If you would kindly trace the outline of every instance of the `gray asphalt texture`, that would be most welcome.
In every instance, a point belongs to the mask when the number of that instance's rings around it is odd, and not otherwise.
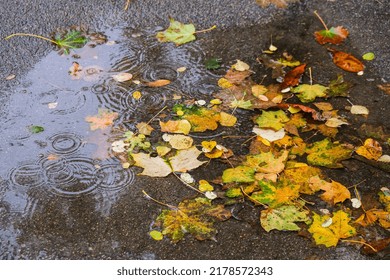
[[[10,90],[23,82],[23,77],[39,61],[53,50],[51,46],[34,38],[16,38],[6,41],[1,39],[12,33],[26,32],[47,36],[58,27],[83,24],[94,30],[103,31],[119,25],[136,30],[157,26],[166,27],[168,15],[182,22],[193,22],[199,30],[217,24],[217,36],[204,43],[213,48],[212,53],[220,54],[227,61],[230,56],[232,62],[239,57],[252,59],[259,50],[250,38],[246,39],[241,36],[246,29],[255,37],[258,30],[269,29],[280,45],[292,50],[311,51],[307,41],[312,39],[312,32],[322,28],[312,11],[318,10],[329,26],[344,25],[350,32],[347,44],[339,49],[360,54],[373,51],[377,58],[370,63],[366,74],[372,89],[375,85],[390,82],[390,32],[390,3],[386,0],[377,1],[353,0],[303,0],[290,6],[285,11],[272,6],[263,10],[252,0],[220,0],[208,1],[194,0],[190,1],[176,0],[132,0],[128,11],[122,10],[126,1],[102,0],[65,1],[43,0],[17,0],[0,2],[0,116],[6,112],[6,103]],[[354,259],[377,258],[361,255],[355,247],[343,246],[331,249],[314,246],[311,240],[286,232],[275,232],[265,233],[258,224],[258,210],[248,207],[243,210],[249,220],[246,224],[233,219],[219,225],[218,242],[210,241],[199,242],[190,237],[177,244],[152,241],[147,234],[148,224],[161,207],[146,202],[142,195],[120,200],[110,216],[103,220],[98,216],[88,215],[94,206],[83,204],[69,210],[78,213],[77,230],[64,229],[56,222],[57,208],[55,202],[47,204],[47,212],[35,219],[18,241],[24,249],[22,254],[14,251],[14,257],[32,259],[42,258],[75,259],[230,259]],[[370,115],[372,122],[389,128],[388,97],[376,90],[357,94],[354,101],[358,104],[367,104],[378,109]],[[184,190],[169,196],[174,182],[166,182],[154,194],[158,197],[164,193],[174,201],[189,194]],[[370,185],[388,185],[390,176],[380,173]],[[142,188],[151,189],[160,183],[159,179],[144,180]],[[342,180],[351,181],[350,175],[337,171],[330,172]],[[302,40],[284,41],[283,37],[296,32]],[[367,168],[366,172],[355,176],[370,177],[375,172]],[[14,73],[17,77],[9,82],[4,78]],[[332,74],[338,73],[337,68],[329,69]],[[41,250],[48,253],[44,256],[38,255]],[[130,200],[133,206],[127,207]]]

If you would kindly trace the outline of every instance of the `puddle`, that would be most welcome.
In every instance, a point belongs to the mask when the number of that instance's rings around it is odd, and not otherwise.
[[[160,208],[143,199],[140,189],[149,188],[158,195],[169,193],[167,197],[174,200],[190,195],[187,190],[176,186],[177,182],[140,178],[136,176],[137,170],[122,168],[120,162],[111,156],[107,142],[112,136],[107,131],[91,132],[84,117],[97,114],[99,107],[116,112],[121,116],[113,124],[119,128],[134,129],[136,122],[148,120],[164,107],[175,103],[174,94],[180,95],[185,99],[201,99],[215,91],[218,78],[236,58],[253,62],[262,49],[267,47],[272,34],[279,34],[274,40],[283,48],[296,51],[299,59],[308,60],[317,55],[316,51],[319,47],[299,46],[300,38],[273,28],[259,30],[257,26],[244,29],[240,28],[208,34],[194,42],[178,47],[157,42],[155,35],[161,28],[148,29],[142,31],[119,27],[107,30],[105,34],[114,43],[75,51],[82,58],[78,59],[67,56],[62,57],[53,51],[36,65],[19,86],[13,89],[6,104],[0,129],[5,132],[0,143],[0,158],[5,159],[0,162],[0,259],[27,258],[32,259],[49,258],[124,258],[143,259],[174,258],[178,247],[183,255],[176,258],[195,258],[186,252],[190,251],[186,246],[197,246],[198,258],[211,258],[207,254],[209,243],[190,241],[186,245],[156,244],[147,236],[148,227]],[[258,230],[246,224],[237,228],[232,237],[221,233],[221,244],[214,250],[224,256],[223,247],[231,246],[231,242],[245,234],[251,244],[256,242],[262,249],[255,254],[268,254],[266,258],[294,258],[296,252],[275,252],[270,244],[280,244],[286,248],[291,246],[285,239],[285,233],[275,233],[258,239]],[[133,73],[133,80],[148,81],[168,78],[172,83],[161,88],[150,88],[130,82],[118,83],[111,76],[120,72]],[[91,67],[87,79],[72,79],[68,72],[74,60],[84,68]],[[220,72],[206,71],[204,61],[211,57],[221,57],[225,63]],[[294,239],[294,248],[305,248],[308,254],[314,254],[315,249],[300,239]],[[326,81],[333,77],[319,62],[317,79]],[[255,64],[256,79],[260,80],[267,70]],[[27,128],[32,125],[44,126],[44,132],[34,134]],[[208,139],[218,136],[221,132],[217,130],[210,134],[193,136]],[[312,22],[303,19],[297,28],[305,31]],[[136,101],[131,94],[139,90],[143,96]],[[203,176],[212,176],[221,172],[205,170]],[[233,145],[241,146],[242,140],[225,140]],[[240,129],[249,129],[247,121],[239,124]],[[346,258],[358,258],[348,251]],[[178,67],[185,67],[187,71],[177,72]],[[249,45],[246,38],[253,38]]]

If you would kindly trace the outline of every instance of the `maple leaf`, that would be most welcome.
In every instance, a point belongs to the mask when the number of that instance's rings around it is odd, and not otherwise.
[[[156,36],[159,42],[173,42],[178,46],[192,41],[196,39],[195,35],[196,33],[205,32],[216,28],[216,26],[214,26],[208,29],[200,31],[196,31],[195,26],[192,24],[184,24],[171,18],[170,19],[170,25],[166,30],[162,32],[158,32]]]
[[[175,156],[171,157],[167,160],[159,156],[155,157],[151,157],[149,154],[141,153],[132,153],[131,155],[136,164],[133,165],[144,168],[140,175],[142,175],[153,177],[165,177],[173,172],[186,172],[190,170],[194,169],[200,166],[206,162],[204,161],[200,161],[196,158],[202,153],[194,145],[190,148],[185,150],[179,150]]]
[[[329,85],[329,87],[326,93],[327,93],[327,96],[333,97],[340,96],[345,97],[349,96],[349,92],[353,85],[352,83],[344,81],[343,75],[339,74],[336,79],[331,81]]]
[[[330,48],[327,49],[332,53],[333,59],[334,64],[340,68],[346,71],[356,73],[364,70],[365,67],[362,62],[355,57],[350,54],[343,52]]]
[[[224,170],[222,177],[223,184],[224,183],[232,183],[230,182],[247,183],[253,182],[255,181],[254,176],[255,172],[254,168],[246,166],[237,166],[237,167]]]
[[[271,208],[261,211],[260,221],[263,228],[268,232],[274,229],[278,230],[297,231],[301,229],[295,222],[309,222],[309,216],[308,218],[309,211],[300,209],[293,205],[284,205],[277,208]]]
[[[256,155],[247,155],[246,160],[243,164],[246,166],[253,168],[257,172],[278,174],[284,170],[287,159],[289,152],[285,149],[282,154],[278,157],[277,157],[271,152],[258,154]]]
[[[261,191],[252,193],[251,198],[254,200],[267,205],[272,208],[278,207],[278,206],[286,204],[292,204],[294,200],[296,200],[299,196],[299,185],[292,184],[287,181],[278,181],[277,183],[264,181],[259,181],[259,186],[261,187]]]
[[[271,128],[277,131],[283,128],[285,123],[289,121],[289,119],[286,115],[284,111],[280,110],[274,111],[266,111],[262,110],[262,114],[255,119],[255,121],[261,129],[262,128]]]
[[[300,186],[299,192],[305,194],[313,194],[316,192],[320,190],[320,186],[310,183],[310,179],[314,177],[323,176],[321,171],[319,168],[308,166],[302,166],[304,167],[292,168],[284,170],[280,179],[286,179],[290,181],[290,182]]]
[[[306,149],[306,153],[308,154],[307,159],[308,163],[312,165],[322,166],[330,168],[341,168],[343,167],[340,161],[350,158],[352,153],[353,149],[349,146],[336,143],[332,143],[332,142],[329,138],[325,138],[324,140],[316,142],[310,145]]]
[[[364,227],[366,227],[372,225],[377,221],[385,228],[390,228],[390,213],[381,209],[370,209],[360,216],[355,222],[356,223]]]
[[[223,221],[229,219],[231,215],[230,211],[226,210],[223,205],[213,205],[209,199],[205,198],[197,198],[190,200],[185,200],[179,203],[177,209],[163,210],[156,220],[156,225],[162,227],[162,234],[169,237],[174,242],[180,241],[186,234],[190,234],[199,240],[212,239],[217,232],[215,228],[213,228],[215,221]]]
[[[382,148],[380,144],[376,140],[369,138],[365,140],[364,145],[357,148],[355,152],[359,155],[371,160],[377,160],[381,157],[382,153]]]
[[[346,200],[351,198],[351,195],[348,189],[344,186],[338,182],[332,180],[332,182],[328,183],[324,181],[325,183],[320,186],[320,189],[325,191],[326,192],[319,196],[323,200],[333,205],[339,202],[342,202]]]
[[[302,64],[302,65],[296,67],[285,75],[284,79],[281,85],[281,89],[286,89],[284,88],[295,86],[299,84],[299,81],[305,70],[306,66],[306,64]]]
[[[330,217],[326,215],[322,216],[315,213],[313,217],[313,222],[308,230],[312,234],[315,241],[317,245],[323,244],[327,247],[337,246],[339,240],[351,237],[356,234],[356,229],[349,224],[350,219],[347,213],[340,210],[334,213],[333,212],[332,223],[327,227],[323,227],[324,223],[328,221]]]
[[[326,96],[326,92],[328,89],[327,87],[317,84],[312,85],[304,84],[296,87],[291,90],[294,93],[298,93],[297,97],[299,98],[301,102],[306,103],[314,101],[316,97],[324,97]]]
[[[314,33],[316,41],[320,44],[322,45],[328,43],[337,44],[337,45],[343,42],[347,37],[349,33],[347,29],[346,29],[341,26],[336,26],[338,27],[332,27],[328,29],[317,31]]]
[[[110,110],[103,110],[99,109],[99,113],[97,115],[93,116],[86,116],[85,120],[90,123],[90,128],[91,130],[104,129],[112,125],[114,120],[118,117],[118,113],[109,111]]]

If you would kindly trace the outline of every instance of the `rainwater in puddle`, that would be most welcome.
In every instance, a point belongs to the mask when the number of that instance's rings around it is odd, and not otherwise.
[[[116,136],[105,130],[91,131],[85,118],[90,115],[96,115],[101,107],[120,114],[114,125],[118,128],[134,129],[137,122],[148,120],[165,106],[174,103],[173,94],[181,95],[184,99],[212,93],[217,76],[204,69],[205,56],[198,42],[194,42],[177,48],[170,44],[159,44],[155,37],[157,29],[140,32],[118,28],[109,30],[105,33],[110,43],[98,46],[94,48],[86,47],[67,56],[60,56],[54,51],[40,61],[21,83],[10,95],[0,128],[4,131],[0,145],[0,241],[0,259],[57,257],[48,255],[45,251],[23,243],[25,226],[36,219],[48,219],[38,224],[43,224],[42,229],[32,222],[33,232],[45,231],[46,226],[55,239],[55,235],[67,235],[60,233],[62,226],[71,230],[75,227],[89,229],[95,221],[109,216],[112,208],[121,196],[131,193],[136,180],[135,171],[131,169],[123,169],[119,161],[110,154],[110,139]],[[121,83],[114,80],[111,76],[121,72],[133,73],[133,80],[150,81],[161,79],[169,79],[172,84],[159,88],[150,88],[136,84],[131,81]],[[82,79],[75,79],[68,73],[73,61],[77,61],[87,74]],[[34,134],[28,128],[33,125],[44,127],[44,132]],[[141,91],[142,97],[136,101],[132,96],[133,91]],[[177,72],[178,67],[185,67],[187,71]],[[71,56],[75,53],[81,57],[77,59]],[[66,257],[72,253],[66,252],[61,255]],[[151,258],[150,253],[146,253],[147,258]],[[36,250],[32,254],[27,250]],[[64,219],[55,221],[56,217]]]

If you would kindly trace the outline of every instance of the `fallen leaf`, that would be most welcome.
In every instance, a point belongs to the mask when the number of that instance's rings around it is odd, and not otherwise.
[[[199,161],[197,158],[202,152],[198,150],[195,146],[192,146],[191,148],[183,150],[179,150],[176,154],[175,156],[169,158],[169,162],[172,168],[173,172],[186,172],[190,170],[195,169],[207,162],[205,161]]]
[[[15,74],[11,74],[7,76],[6,75],[5,80],[12,80],[17,76]]]
[[[58,30],[57,34],[54,35],[53,38],[57,47],[59,48],[59,54],[69,54],[70,50],[73,49],[83,48],[88,41],[88,37],[87,39],[85,32],[82,28],[71,27],[70,29],[66,30]]]
[[[300,222],[307,222],[310,220],[308,216],[309,211],[300,209],[293,205],[284,205],[277,208],[271,208],[261,211],[260,221],[263,228],[268,232],[274,229],[278,230],[297,231],[301,228],[295,223]]]
[[[180,67],[176,69],[177,72],[182,73],[186,71],[188,69],[185,67]]]
[[[205,65],[206,69],[211,70],[215,70],[220,68],[221,67],[220,62],[221,60],[217,58],[211,58],[205,61]]]
[[[283,65],[289,67],[295,67],[301,65],[301,62],[299,61],[294,61],[281,58],[276,61],[280,62]]]
[[[195,180],[190,174],[185,172],[186,173],[181,173],[180,175],[180,179],[184,182],[188,184],[192,184],[196,181]]]
[[[156,225],[162,227],[162,234],[169,237],[174,242],[180,241],[186,234],[190,234],[199,240],[212,239],[216,235],[217,231],[212,227],[216,221],[223,221],[228,219],[232,216],[229,210],[225,209],[223,205],[213,205],[209,199],[205,198],[196,198],[191,200],[185,200],[179,203],[177,209],[163,210],[156,220]]]
[[[321,186],[318,184],[313,184],[311,180],[313,178],[318,178],[323,177],[321,170],[318,168],[310,166],[301,166],[303,167],[292,168],[286,169],[281,175],[281,179],[285,179],[290,181],[295,184],[300,186],[299,192],[305,194],[309,194],[309,195],[313,194],[318,191],[319,191]]]
[[[296,67],[285,75],[284,79],[281,85],[281,89],[285,89],[286,88],[295,86],[299,84],[299,81],[305,70],[306,66],[306,64],[302,64],[302,65]]]
[[[262,110],[262,111],[261,115],[256,118],[255,121],[260,128],[269,128],[273,129],[277,131],[283,128],[285,123],[289,121],[289,119],[286,115],[284,111],[280,110],[274,111],[268,111]]]
[[[44,127],[35,125],[32,125],[28,127],[29,131],[34,134],[40,133],[44,131],[45,130]]]
[[[118,117],[118,113],[117,112],[113,112],[106,110],[99,109],[99,113],[97,115],[93,116],[86,116],[85,120],[90,123],[90,128],[91,130],[104,129],[112,125],[114,120]]]
[[[332,118],[328,119],[325,123],[325,125],[332,128],[336,128],[341,126],[342,125],[348,125],[348,123],[338,118]]]
[[[325,201],[332,205],[334,205],[339,202],[342,202],[346,200],[351,198],[351,195],[348,189],[344,186],[338,182],[332,180],[332,182],[330,183],[324,183],[320,188],[320,189],[325,191],[326,192],[322,194],[321,193],[320,198]]]
[[[369,110],[364,106],[358,105],[353,105],[350,110],[352,114],[364,115],[368,115],[369,114]]]
[[[285,181],[280,181],[276,183],[267,181],[259,181],[259,186],[261,187],[261,191],[252,193],[251,198],[252,199],[261,203],[267,205],[272,208],[275,208],[287,204],[293,204],[295,200],[299,197],[299,186],[294,184],[288,183]]]
[[[249,76],[253,74],[253,72],[249,70],[237,71],[239,70],[234,70],[233,67],[232,68],[228,70],[224,77],[225,78],[231,83],[237,85],[239,85],[243,83]]]
[[[119,73],[115,75],[112,76],[115,81],[119,82],[123,82],[131,80],[133,76],[132,74],[123,72],[124,73]]]
[[[390,95],[390,84],[384,84],[382,85],[378,85],[378,88],[385,92],[386,93]]]
[[[214,190],[214,188],[208,181],[204,180],[199,180],[199,186],[198,188],[201,192],[212,191]]]
[[[153,230],[149,232],[149,234],[154,240],[159,241],[163,239],[163,234],[159,231]]]
[[[170,25],[166,30],[162,32],[158,32],[156,36],[159,42],[173,42],[178,46],[192,41],[196,39],[195,35],[194,35],[196,31],[195,26],[192,24],[184,24],[175,20],[172,18],[170,18]]]
[[[172,148],[179,150],[183,150],[187,149],[191,147],[193,143],[193,139],[191,137],[183,135],[175,134],[177,135],[171,135],[169,141],[168,141]]]
[[[283,128],[277,131],[276,131],[272,129],[263,129],[258,127],[254,127],[252,130],[255,134],[265,139],[270,142],[273,142],[282,139],[286,134],[284,129]]]
[[[366,53],[361,57],[365,60],[370,61],[374,59],[375,59],[375,54],[371,52],[367,52],[369,53]]]
[[[234,70],[242,72],[242,71],[246,71],[250,69],[250,66],[246,63],[240,60],[236,60],[238,61],[236,63],[232,65],[232,67]]]
[[[381,221],[382,220],[390,224],[390,213],[381,209],[370,209],[360,216],[355,222],[356,223],[364,227],[366,227],[372,225],[377,221]]]
[[[132,94],[132,95],[135,100],[139,100],[142,96],[142,93],[139,91],[134,91]]]
[[[331,103],[327,102],[317,102],[312,104],[316,106],[316,107],[322,111],[329,111],[333,110],[333,105]]]
[[[153,177],[165,177],[171,173],[172,173],[172,170],[170,166],[167,162],[167,161],[162,158],[158,156],[156,157],[152,157],[148,154],[142,153],[143,152],[139,153],[131,154],[131,155],[136,164],[133,165],[143,168],[143,172],[138,175],[143,175]]]
[[[273,4],[279,8],[286,8],[289,2],[291,2],[289,3],[295,2],[299,0],[256,0],[257,4],[258,4],[263,8],[265,8],[272,4]]]
[[[171,83],[171,81],[169,80],[163,79],[159,79],[161,80],[150,81],[152,82],[147,82],[145,85],[149,87],[160,87],[165,86]]]
[[[390,212],[390,190],[388,188],[384,187],[383,187],[379,193],[378,192],[379,200],[385,207],[386,209],[386,211]]]
[[[338,75],[336,79],[331,81],[329,85],[329,87],[326,93],[327,93],[328,96],[333,97],[340,96],[345,97],[349,96],[349,92],[353,85],[352,83],[344,81],[344,79],[342,75]]]
[[[356,73],[364,70],[364,66],[361,61],[360,61],[356,58],[350,54],[343,52],[330,48],[327,49],[332,53],[333,59],[334,64],[345,71],[352,72]]]
[[[350,158],[353,150],[352,148],[345,145],[340,144],[336,143],[332,143],[330,139],[326,138],[326,139],[314,143],[310,145],[306,148],[306,153],[308,154],[307,159],[308,163],[312,165],[322,166],[330,168],[341,168],[343,167],[340,161]]]
[[[176,121],[170,120],[166,122],[165,123],[160,121],[160,125],[161,129],[162,132],[177,133],[182,133],[188,135],[191,130],[191,125],[189,121],[185,120],[180,120]]]
[[[284,170],[287,159],[289,152],[285,149],[282,154],[276,157],[272,152],[262,153],[255,155],[248,155],[245,160],[244,165],[250,167],[256,171],[256,172],[265,173],[279,174]]]
[[[376,140],[369,138],[365,140],[364,145],[357,148],[355,152],[359,155],[371,160],[377,160],[381,157],[382,153],[382,148],[380,144]]]
[[[329,215],[321,216],[315,213],[313,217],[313,222],[308,230],[312,234],[315,241],[317,245],[324,245],[327,247],[337,246],[339,240],[351,237],[356,235],[356,229],[349,224],[350,219],[347,213],[346,213],[341,210],[333,213],[332,224],[326,228],[321,225],[331,217],[327,216]]]
[[[253,182],[255,181],[254,176],[255,172],[254,168],[246,166],[238,166],[234,168],[225,169],[223,173],[222,178],[223,183],[229,183],[233,182],[242,183],[248,183]]]
[[[138,130],[140,134],[149,135],[147,136],[151,135],[152,131],[154,130],[153,127],[152,127],[147,123],[143,122],[136,124],[136,127]]]
[[[219,122],[222,126],[231,127],[235,125],[237,121],[237,118],[234,116],[230,114],[224,112],[220,112],[220,117]]]
[[[346,29],[341,26],[336,26],[338,27],[332,27],[329,29],[317,31],[314,33],[316,41],[320,44],[322,45],[328,43],[335,44],[337,45],[343,42],[347,37],[349,33],[347,29]]]
[[[365,254],[376,254],[381,251],[384,250],[389,247],[390,243],[390,238],[383,238],[385,239],[376,240],[368,242],[367,242],[370,246],[367,245],[363,246],[362,251]],[[373,247],[375,250],[375,251],[372,249]]]
[[[146,136],[143,134],[134,134],[133,132],[129,131],[128,131],[123,135],[127,138],[124,141],[126,145],[126,151],[129,153],[133,152],[136,149],[141,149],[145,151],[149,151],[151,144],[148,140],[147,142]]]
[[[296,93],[298,93],[297,97],[299,98],[301,102],[306,103],[314,101],[316,97],[324,97],[326,96],[326,92],[329,88],[318,84],[313,85],[303,84],[291,89],[291,92]]]

